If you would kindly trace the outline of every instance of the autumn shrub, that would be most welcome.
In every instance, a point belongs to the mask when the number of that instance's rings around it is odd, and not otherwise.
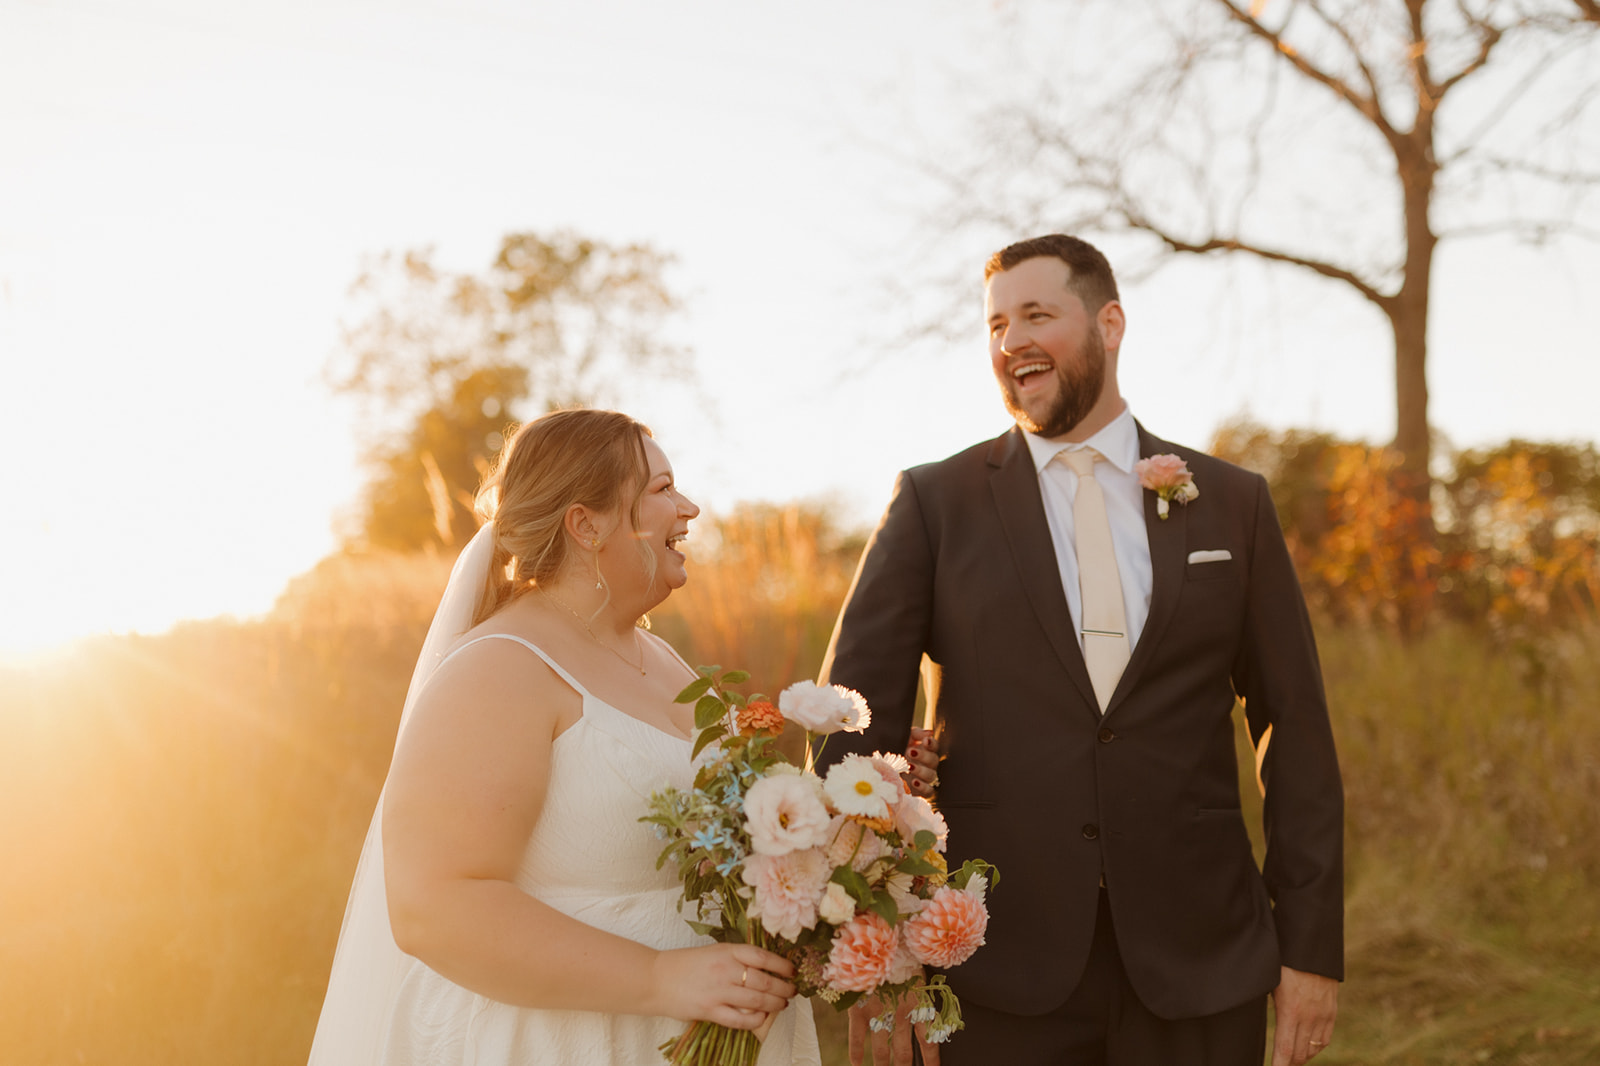
[[[1334,621],[1379,625],[1396,632],[1419,633],[1443,617],[1484,628],[1503,649],[1511,649],[1531,677],[1551,670],[1544,637],[1561,629],[1600,623],[1600,456],[1593,445],[1510,441],[1496,447],[1445,454],[1449,464],[1436,481],[1428,508],[1402,485],[1400,457],[1390,449],[1299,430],[1275,431],[1243,420],[1224,425],[1212,443],[1216,454],[1266,475],[1309,602]]]

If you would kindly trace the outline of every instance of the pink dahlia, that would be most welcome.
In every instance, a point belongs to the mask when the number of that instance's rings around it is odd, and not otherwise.
[[[835,933],[823,977],[830,987],[842,992],[870,992],[884,983],[894,962],[898,939],[895,929],[875,912],[863,911]]]
[[[806,849],[777,856],[754,854],[747,858],[742,877],[755,890],[748,914],[760,920],[767,931],[790,940],[796,939],[804,929],[814,928],[818,917],[818,905],[822,899],[831,871],[819,849]]]
[[[975,893],[946,886],[939,889],[922,912],[905,924],[903,935],[911,952],[920,962],[940,968],[948,968],[964,962],[983,943],[988,919],[988,912],[980,896]]]
[[[922,965],[911,952],[902,936],[892,956],[886,980],[890,984],[899,984],[921,975]]]

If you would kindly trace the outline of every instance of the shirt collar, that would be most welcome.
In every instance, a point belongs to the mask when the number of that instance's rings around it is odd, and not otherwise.
[[[1048,439],[1024,430],[1023,434],[1028,446],[1037,472],[1041,472],[1061,451],[1086,447],[1092,447],[1102,455],[1106,461],[1125,473],[1132,473],[1139,458],[1139,444],[1136,424],[1129,406],[1125,403],[1121,412],[1109,423],[1086,441],[1079,443]]]

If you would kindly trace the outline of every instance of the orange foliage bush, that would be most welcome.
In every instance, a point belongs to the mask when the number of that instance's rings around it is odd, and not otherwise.
[[[1391,627],[1408,627],[1431,612],[1438,591],[1442,556],[1432,537],[1424,534],[1432,517],[1397,484],[1401,458],[1391,450],[1343,443],[1327,452],[1327,507],[1329,526],[1302,565],[1303,573],[1327,592],[1325,605],[1339,615],[1363,622],[1380,622]]]
[[[1461,452],[1434,485],[1430,507],[1423,507],[1401,481],[1400,458],[1389,449],[1296,430],[1276,431],[1238,421],[1221,429],[1212,447],[1216,454],[1266,475],[1310,603],[1333,618],[1415,632],[1442,614],[1506,635],[1600,620],[1600,457],[1592,446],[1509,442],[1491,450]]]

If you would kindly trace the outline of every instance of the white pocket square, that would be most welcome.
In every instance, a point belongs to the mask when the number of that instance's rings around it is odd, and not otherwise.
[[[1232,556],[1230,551],[1223,549],[1221,550],[1199,550],[1189,553],[1187,560],[1189,564],[1216,562],[1230,560]]]

